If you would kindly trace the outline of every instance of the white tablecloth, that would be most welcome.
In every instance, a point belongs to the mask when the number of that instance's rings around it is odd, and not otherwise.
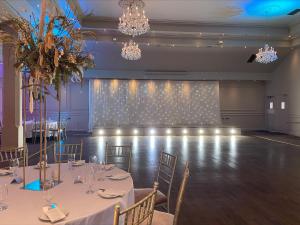
[[[28,138],[32,138],[32,131],[34,127],[35,123],[35,122],[31,120],[32,121],[28,121],[26,122],[26,126],[25,137]],[[57,129],[58,127],[58,122],[56,121],[49,121],[45,122],[47,123],[47,130],[52,129]],[[50,132],[48,130],[47,135],[48,138],[50,136]],[[39,126],[39,122],[36,122],[37,126]]]
[[[72,174],[68,169],[66,164],[62,164],[62,178],[63,182],[51,190],[54,196],[53,201],[59,206],[64,208],[71,213],[62,221],[55,223],[61,225],[112,225],[113,219],[114,206],[118,203],[120,203],[122,209],[127,208],[134,203],[134,199],[133,182],[131,177],[120,181],[113,181],[107,178],[102,181],[97,181],[93,188],[103,188],[111,190],[115,192],[122,192],[126,194],[121,198],[109,199],[104,199],[100,197],[95,193],[86,195],[87,185],[83,184],[73,184],[73,178]],[[42,212],[42,208],[46,203],[43,193],[44,192],[23,190],[21,189],[22,185],[18,184],[10,184],[9,187],[8,204],[8,208],[6,211],[0,212],[0,225],[40,225],[51,224],[49,223],[40,221],[38,218]],[[27,170],[27,181],[31,181],[38,178],[38,170],[29,167]],[[121,172],[126,173],[118,168],[115,168],[110,171],[106,171],[105,174],[115,174]],[[0,177],[0,184],[8,183],[11,179],[11,177],[4,176],[6,177]],[[82,166],[77,168],[80,174],[87,174],[87,170],[85,166]],[[52,169],[57,168],[57,165],[51,165],[47,171],[49,176]]]

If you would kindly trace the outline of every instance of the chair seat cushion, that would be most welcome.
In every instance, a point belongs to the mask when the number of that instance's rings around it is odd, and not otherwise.
[[[174,215],[167,213],[156,210],[154,212],[152,223],[152,225],[173,225]]]
[[[144,198],[154,190],[151,188],[140,188],[138,189],[134,189],[135,203],[137,203],[138,202]],[[157,205],[168,202],[167,201],[167,196],[158,190],[157,192],[155,204]]]

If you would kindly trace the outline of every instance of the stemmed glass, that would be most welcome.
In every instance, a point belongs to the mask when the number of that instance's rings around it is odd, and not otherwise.
[[[46,202],[46,206],[51,207],[52,207],[53,201],[52,203],[53,196],[52,189],[54,186],[54,182],[55,181],[51,180],[50,179],[49,184],[45,185],[43,188],[43,198],[44,198]]]
[[[19,166],[19,159],[17,158],[13,159],[11,159],[10,162],[10,167],[12,170],[13,171],[12,176],[15,177],[17,176],[17,170]]]
[[[89,157],[89,162],[86,168],[88,170],[87,172],[87,176],[85,176],[85,182],[88,186],[88,189],[86,193],[89,194],[94,193],[93,188],[92,190],[95,181],[96,179],[96,175],[97,165],[98,159],[96,155]]]
[[[104,179],[103,174],[104,176],[105,168],[105,162],[103,161],[100,162],[99,173],[99,177],[98,181],[103,181]]]
[[[3,211],[5,211],[8,207],[8,205],[4,202],[7,200],[8,196],[8,188],[6,184],[2,185],[0,185],[0,212]]]
[[[75,160],[76,155],[74,154],[69,154],[68,157],[68,166],[69,170],[73,169],[73,168],[72,164],[76,161]]]

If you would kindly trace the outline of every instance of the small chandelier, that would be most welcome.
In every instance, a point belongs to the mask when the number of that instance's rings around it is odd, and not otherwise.
[[[134,40],[129,40],[131,41],[124,43],[121,54],[123,58],[124,58],[128,60],[139,60],[141,57],[141,50],[138,45],[138,44],[133,41]]]
[[[256,55],[256,62],[267,64],[272,62],[278,59],[277,54],[273,47],[269,47],[269,45],[267,44],[263,47],[265,48],[260,48],[258,53]]]
[[[145,7],[145,3],[141,0],[120,0],[119,3],[120,6],[123,10],[123,14],[119,19],[119,23],[118,27],[119,31],[127,35],[133,36],[137,36],[145,33],[149,31],[150,29],[149,21],[145,14],[144,7]]]

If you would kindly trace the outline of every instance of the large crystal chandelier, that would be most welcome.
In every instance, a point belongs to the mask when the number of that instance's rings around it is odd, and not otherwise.
[[[124,43],[121,54],[123,58],[127,59],[128,60],[137,60],[141,58],[141,50],[138,45],[138,44],[133,41],[134,40],[129,40],[131,41]]]
[[[119,3],[120,6],[123,10],[123,14],[119,19],[119,25],[118,27],[120,31],[121,32],[127,35],[133,36],[137,36],[145,33],[149,31],[150,28],[148,19],[145,14],[144,7],[145,7],[145,3],[141,0],[120,0]]]
[[[277,54],[273,47],[269,47],[269,45],[267,44],[263,47],[265,48],[260,48],[258,53],[256,55],[256,62],[267,64],[272,62],[278,59]]]

